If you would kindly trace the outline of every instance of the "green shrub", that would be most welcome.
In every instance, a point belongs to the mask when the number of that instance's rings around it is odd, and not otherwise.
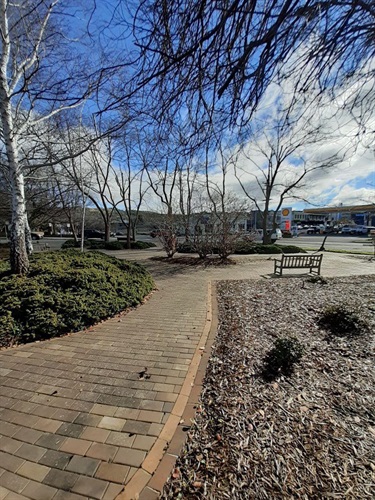
[[[157,246],[155,243],[151,242],[137,241],[133,241],[135,242],[131,242],[131,248],[134,249],[144,249],[153,248]]]
[[[95,248],[99,249],[104,248],[107,250],[120,250],[124,249],[124,243],[119,241],[111,241],[107,242],[101,241],[102,242],[96,241],[91,243],[102,243],[102,246],[90,246],[90,248]]]
[[[322,311],[318,320],[318,325],[329,332],[331,336],[342,337],[354,337],[359,336],[368,332],[369,328],[368,322],[361,318],[359,312],[349,308],[345,304],[333,305],[327,307]]]
[[[307,253],[299,247],[292,245],[287,245],[283,246],[275,244],[271,244],[265,245],[261,243],[257,243],[244,241],[240,241],[236,243],[235,254],[269,254],[292,253]]]
[[[290,376],[293,372],[296,364],[300,362],[305,351],[303,346],[294,336],[289,338],[280,338],[275,341],[273,346],[266,355],[263,360],[262,375],[267,380],[272,380],[281,375]]]
[[[260,243],[255,243],[239,242],[235,250],[234,254],[281,254],[281,248],[274,244],[264,245]]]
[[[192,242],[188,241],[186,241],[184,242],[179,244],[177,248],[177,252],[180,253],[195,253],[195,250]]]
[[[81,241],[79,239],[77,242],[73,239],[68,239],[62,244],[61,248],[64,249],[76,248],[80,248],[81,245]],[[86,248],[87,244],[87,241],[84,241],[84,245]]]
[[[127,245],[125,241],[111,241],[107,242],[100,240],[91,239],[89,240],[85,240],[84,244],[85,248],[92,250],[100,250],[104,249],[109,250],[122,250],[127,248]],[[146,249],[156,247],[156,244],[152,242],[132,241],[131,244],[131,249]],[[73,239],[69,239],[64,242],[61,248],[63,249],[78,248],[80,247],[80,240],[76,244]]]
[[[61,252],[51,252],[35,254],[31,257],[30,270],[27,276],[10,275],[9,264],[0,266],[0,346],[8,346],[15,342],[26,342],[45,339],[76,331],[140,303],[153,287],[153,280],[149,273],[140,265],[117,259],[98,252],[81,253],[74,250],[68,250]]]
[[[280,245],[280,247],[282,251],[282,253],[286,254],[293,253],[307,253],[305,250],[297,246],[293,245]]]
[[[98,250],[105,249],[107,244],[104,240],[100,240],[90,239],[88,240],[87,241],[87,248],[93,250]]]

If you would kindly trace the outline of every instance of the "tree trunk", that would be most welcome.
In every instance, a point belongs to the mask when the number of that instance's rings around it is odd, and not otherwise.
[[[270,244],[271,242],[271,234],[268,233],[268,212],[263,214],[262,228],[263,230],[263,244]]]
[[[4,103],[4,92],[0,92],[0,100],[3,101],[0,107],[3,129],[3,134],[8,163],[10,183],[11,199],[11,209],[12,213],[11,217],[10,234],[10,261],[12,273],[24,275],[28,272],[29,266],[29,262],[26,244],[26,228],[28,228],[24,191],[24,178],[18,162],[17,140],[13,133],[13,125],[9,100],[5,98]]]
[[[7,57],[3,57],[0,72],[0,111],[3,139],[7,158],[10,184],[11,208],[10,245],[10,262],[12,272],[16,274],[27,274],[29,267],[29,261],[26,248],[25,232],[27,219],[26,216],[26,208],[24,192],[24,180],[18,157],[18,151],[17,136],[14,131],[11,102],[8,94],[7,63]],[[3,38],[3,42],[2,52],[9,50],[9,40]],[[3,37],[7,35],[7,23],[2,23],[1,27]],[[6,18],[6,13],[3,4],[1,13],[3,20]]]
[[[110,221],[105,221],[105,242],[109,242],[110,240],[111,225]]]
[[[131,233],[132,229],[130,219],[130,217],[127,226],[127,234],[126,232],[127,238],[127,249],[131,249]]]
[[[32,241],[31,232],[28,220],[27,213],[25,215],[25,241],[27,254],[30,255],[33,253],[33,246]]]
[[[25,242],[27,254],[30,255],[33,253],[33,246],[32,241],[31,232],[28,220],[27,212],[25,212]],[[22,196],[24,200],[26,200],[25,196],[24,187],[24,181],[23,174],[21,174],[22,176]]]
[[[76,228],[74,224],[72,225],[71,223],[71,230],[73,237],[75,243],[78,243],[78,237]]]
[[[12,273],[22,275],[27,274],[29,267],[29,262],[26,244],[26,226],[27,222],[26,213],[25,200],[22,195],[23,189],[23,176],[19,171],[19,166],[16,164],[11,166],[9,161],[12,207],[12,216],[10,234],[10,261]]]
[[[136,223],[133,221],[131,225],[131,229],[132,233],[131,238],[132,236],[133,241],[136,241]]]

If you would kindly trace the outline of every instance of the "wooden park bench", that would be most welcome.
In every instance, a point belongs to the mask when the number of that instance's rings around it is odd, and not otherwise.
[[[320,271],[322,260],[323,254],[315,255],[289,255],[283,254],[280,260],[275,260],[274,267],[274,274],[281,276],[283,269],[309,269],[310,273],[320,275]]]

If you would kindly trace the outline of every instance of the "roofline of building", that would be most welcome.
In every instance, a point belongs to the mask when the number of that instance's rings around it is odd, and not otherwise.
[[[315,208],[304,209],[303,212],[307,214],[321,214],[332,213],[351,212],[355,213],[366,212],[375,212],[375,204],[370,204],[368,205],[342,206]]]

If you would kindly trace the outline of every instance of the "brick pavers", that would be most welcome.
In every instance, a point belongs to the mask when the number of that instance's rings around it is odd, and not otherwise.
[[[143,305],[122,316],[111,319],[85,331],[48,341],[31,344],[0,352],[0,499],[32,498],[38,500],[48,500],[93,498],[101,500],[112,500],[120,494],[120,498],[135,498],[139,493],[141,499],[155,498],[178,450],[178,444],[174,436],[185,438],[179,427],[181,420],[193,414],[194,408],[189,402],[189,395],[200,392],[193,385],[210,325],[207,319],[207,284],[213,280],[255,278],[272,274],[272,263],[265,258],[239,258],[237,265],[224,268],[202,269],[182,268],[152,261],[145,262],[155,277],[158,289]],[[321,272],[326,276],[375,273],[374,264],[345,256],[325,255]]]

